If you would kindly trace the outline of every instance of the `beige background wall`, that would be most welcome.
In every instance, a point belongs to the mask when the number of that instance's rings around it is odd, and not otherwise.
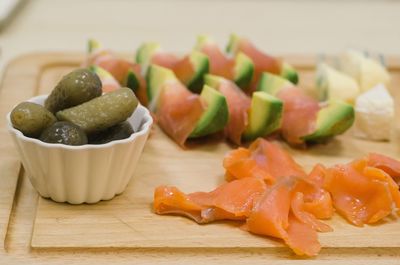
[[[167,49],[181,51],[190,50],[198,33],[207,33],[213,35],[221,44],[225,43],[230,32],[236,32],[249,37],[262,48],[273,53],[336,53],[347,47],[355,47],[390,54],[400,54],[400,1],[305,1],[301,0],[265,1],[241,1],[215,0],[195,1],[171,0],[167,1],[89,0],[80,1],[76,0],[30,0],[6,29],[0,32],[0,73],[5,63],[15,56],[32,51],[65,50],[84,50],[87,38],[92,37],[97,38],[112,48],[119,51],[133,51],[143,40],[153,40],[161,42]]]

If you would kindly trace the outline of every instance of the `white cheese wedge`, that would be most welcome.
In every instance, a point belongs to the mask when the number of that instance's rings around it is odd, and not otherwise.
[[[340,72],[332,67],[324,63],[320,63],[317,68],[316,77],[316,87],[318,96],[320,101],[333,100],[339,99],[347,102],[353,104],[360,91],[358,84],[352,77]]]
[[[356,99],[355,108],[355,114],[354,132],[355,136],[366,139],[379,141],[390,140],[392,126],[394,123],[394,101],[387,89],[383,84],[378,84],[373,88],[362,94]]]
[[[388,86],[390,81],[390,76],[388,72],[382,64],[376,61],[371,58],[365,56],[362,52],[350,50],[343,54],[340,58],[340,70],[349,75],[353,77],[358,83],[360,87],[361,91],[366,91],[372,88],[381,83]]]

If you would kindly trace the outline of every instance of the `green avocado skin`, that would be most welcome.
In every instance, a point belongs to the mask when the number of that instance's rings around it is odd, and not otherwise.
[[[294,71],[288,71],[282,76],[285,78],[290,81],[290,82],[294,84],[298,84],[299,80],[298,73]]]
[[[58,111],[78,105],[88,101],[96,97],[101,96],[102,92],[102,84],[98,76],[94,73],[88,69],[77,69],[64,76],[52,91],[48,97],[45,102],[45,108],[49,110],[50,112],[55,113]]]
[[[130,88],[135,94],[138,90],[140,86],[139,80],[137,78],[135,73],[133,72],[129,72],[127,78],[126,83],[126,87]]]

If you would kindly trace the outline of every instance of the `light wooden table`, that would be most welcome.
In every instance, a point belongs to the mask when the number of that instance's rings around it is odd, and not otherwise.
[[[400,24],[400,1],[210,1],[115,1],[73,0],[67,1],[31,0],[8,27],[0,33],[0,74],[6,63],[16,56],[34,51],[74,50],[79,52],[85,48],[87,38],[92,37],[99,39],[114,50],[132,52],[142,41],[149,40],[159,41],[168,50],[181,51],[190,50],[198,33],[212,34],[218,42],[224,45],[230,32],[235,32],[250,37],[258,46],[273,53],[337,53],[347,47],[356,47],[391,54],[399,54],[400,34],[396,27]],[[0,249],[0,264],[67,264],[134,264],[178,264],[248,263],[273,264],[263,256],[263,249],[252,249],[247,252],[221,249],[198,253],[190,249],[177,250],[95,250],[87,251],[71,249],[67,251],[63,250],[42,251],[30,249],[30,240],[37,196],[28,180],[23,178],[19,184],[10,224],[5,243],[5,250]],[[332,250],[323,250],[324,260],[296,260],[300,264],[338,264],[332,258],[345,260],[351,256],[352,261],[346,264],[364,264],[368,263],[399,264],[400,252],[395,255],[389,250],[366,250],[354,257],[354,251],[345,250],[339,258]],[[273,262],[277,264],[294,263],[285,260]],[[379,256],[385,256],[385,260],[380,260]]]

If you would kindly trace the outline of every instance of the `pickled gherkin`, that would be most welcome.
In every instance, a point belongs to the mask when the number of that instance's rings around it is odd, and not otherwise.
[[[89,144],[104,144],[115,140],[119,140],[129,138],[134,132],[134,131],[130,123],[126,121],[118,124],[103,131],[95,134],[89,135]]]
[[[25,136],[34,137],[39,137],[42,131],[57,121],[56,117],[52,113],[42,106],[38,104],[31,102],[22,102],[15,107],[12,111],[10,116],[13,127],[17,129],[22,132]]]
[[[108,93],[77,106],[57,112],[56,115],[59,120],[72,122],[80,127],[88,134],[96,133],[107,129],[115,125],[124,121],[132,115],[138,104],[138,100],[130,88],[122,88],[109,93]]]
[[[56,143],[68,145],[74,145],[74,146],[87,144],[88,140],[86,135],[82,129],[78,126],[72,123],[63,121],[61,122],[56,122],[51,126],[44,130],[40,137],[41,141],[49,143]]]
[[[96,97],[101,96],[102,92],[102,84],[98,76],[94,73],[87,69],[77,69],[64,76],[59,82],[48,97],[45,102],[45,107],[50,111],[54,113],[58,111],[78,105],[88,101]]]

